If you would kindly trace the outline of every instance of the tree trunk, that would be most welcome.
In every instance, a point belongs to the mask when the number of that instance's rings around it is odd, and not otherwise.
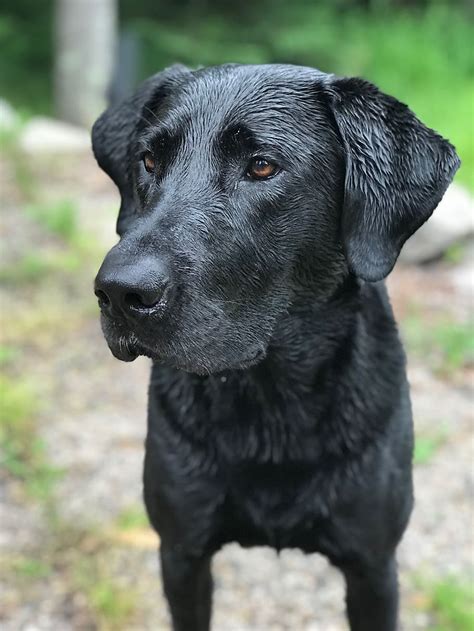
[[[118,13],[117,0],[56,0],[55,43],[55,95],[56,113],[59,118],[77,125],[89,127],[97,116],[105,107],[106,95],[112,76],[116,47],[116,40]]]

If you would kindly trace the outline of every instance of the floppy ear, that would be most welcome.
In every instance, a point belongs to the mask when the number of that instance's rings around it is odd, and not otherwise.
[[[342,236],[347,259],[351,269],[358,277],[370,281],[381,280],[392,270],[403,244],[430,216],[442,197],[460,164],[453,146],[432,130],[423,125],[405,105],[381,92],[373,85],[361,79],[334,78],[326,87],[331,109],[344,146],[346,166],[344,204],[342,218]]]
[[[190,71],[183,66],[176,65],[154,75],[141,84],[133,96],[117,104],[113,104],[97,119],[92,129],[92,145],[94,154],[99,165],[111,178],[118,187],[121,197],[121,203],[116,231],[120,234],[128,219],[133,214],[135,206],[131,167],[129,160],[129,151],[133,136],[138,124],[143,116],[143,109],[147,102],[151,101],[155,104],[167,89],[180,82]]]

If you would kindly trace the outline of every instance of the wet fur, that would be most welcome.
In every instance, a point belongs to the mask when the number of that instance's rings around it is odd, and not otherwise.
[[[150,78],[131,99],[108,109],[93,127],[93,146],[98,162],[119,187],[122,199],[117,229],[122,238],[105,260],[108,267],[129,264],[165,267],[174,290],[162,314],[134,323],[102,317],[103,330],[113,352],[123,360],[143,353],[154,359],[149,394],[149,414],[144,478],[146,507],[152,524],[160,535],[164,585],[176,631],[206,631],[210,618],[212,583],[209,567],[212,556],[226,542],[237,541],[246,546],[295,547],[324,554],[343,571],[347,585],[347,610],[352,631],[394,631],[397,621],[396,547],[407,524],[412,506],[412,423],[404,355],[382,280],[391,270],[405,240],[430,216],[460,164],[452,146],[417,120],[408,108],[361,79],[346,79],[295,66],[232,66],[194,71],[176,66]],[[282,166],[282,173],[265,183],[245,180],[245,165],[254,153],[268,155]],[[151,182],[139,162],[144,150],[153,151],[160,161],[160,172]]]

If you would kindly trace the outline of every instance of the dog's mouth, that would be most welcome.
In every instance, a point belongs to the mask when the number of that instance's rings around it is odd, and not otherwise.
[[[239,358],[238,362],[231,366],[221,360],[209,362],[204,360],[194,362],[189,356],[179,356],[174,352],[169,353],[165,351],[161,353],[158,349],[152,348],[148,345],[143,343],[136,333],[118,326],[109,320],[102,318],[102,327],[105,338],[111,352],[116,359],[126,362],[132,362],[140,356],[145,356],[155,362],[168,365],[174,368],[197,374],[208,374],[228,369],[245,369],[260,362],[266,356],[266,350],[263,346],[249,352],[248,356]]]
[[[107,340],[110,349],[113,355],[118,359],[125,362],[131,362],[135,360],[141,353],[139,346],[133,341],[122,336],[118,338],[118,340],[113,342],[109,340]]]
[[[106,341],[112,354],[118,359],[125,362],[131,362],[141,355],[151,355],[140,341],[137,335],[126,326],[125,323],[113,320],[102,314],[101,317],[101,326]]]
[[[158,351],[149,348],[142,344],[133,333],[128,336],[124,335],[114,338],[106,335],[106,340],[110,350],[116,359],[126,362],[132,362],[140,356],[148,357],[154,361],[164,361],[166,358],[158,353]]]
[[[121,336],[114,340],[106,338],[110,350],[116,359],[126,362],[132,362],[140,356],[147,357],[153,361],[168,364],[175,368],[195,373],[203,374],[213,372],[205,367],[193,365],[188,361],[179,362],[176,358],[171,359],[161,355],[156,351],[148,348],[141,344],[132,333],[129,337]],[[241,360],[236,368],[243,369],[248,368],[262,360],[265,356],[265,350],[259,349],[248,357]],[[232,368],[228,366],[221,366],[220,370]]]

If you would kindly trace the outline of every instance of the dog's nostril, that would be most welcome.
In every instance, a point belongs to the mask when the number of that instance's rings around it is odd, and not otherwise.
[[[110,300],[106,293],[104,291],[100,290],[96,290],[95,293],[96,297],[98,298],[99,304],[102,307],[108,306],[110,304]]]
[[[132,308],[139,309],[145,309],[154,307],[159,301],[161,296],[156,294],[152,296],[148,297],[134,293],[127,293],[125,296],[125,301],[128,306]]]
[[[135,293],[127,293],[125,296],[125,302],[129,307],[136,308],[142,308],[145,306],[144,305],[139,295]]]

